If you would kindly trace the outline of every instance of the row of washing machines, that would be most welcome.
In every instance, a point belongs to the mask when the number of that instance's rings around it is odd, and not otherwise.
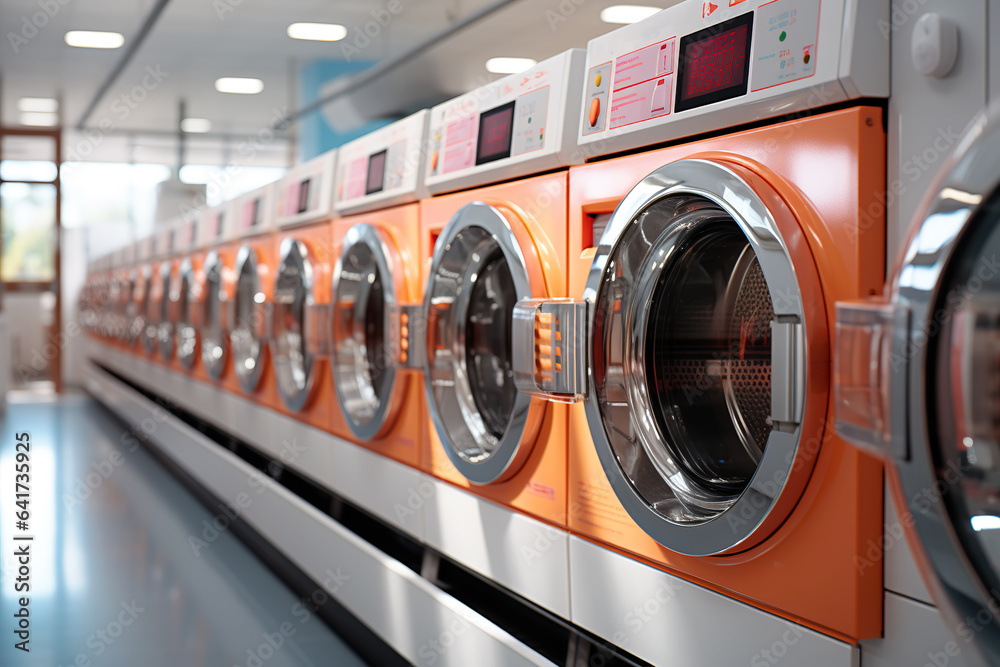
[[[996,347],[989,325],[997,272],[977,279],[988,287],[947,302],[956,325],[923,335],[944,291],[937,281],[976,278],[975,258],[996,244],[997,225],[976,225],[999,174],[990,126],[977,125],[933,200],[885,294],[886,101],[890,91],[888,43],[877,27],[890,15],[888,3],[839,0],[750,0],[716,4],[689,1],[391,125],[299,166],[278,183],[164,226],[149,238],[93,263],[80,305],[80,320],[103,344],[156,362],[458,486],[465,491],[851,644],[883,633],[883,459],[906,450],[904,474],[889,477],[903,507],[911,485],[933,484],[940,455],[968,470],[992,471],[996,363],[968,363]],[[926,512],[915,523],[937,552],[981,537],[950,503],[931,508],[958,528],[946,535]],[[940,377],[926,392],[961,388],[946,428],[930,435],[919,382],[931,370]],[[963,513],[1000,515],[990,476],[962,473]],[[972,563],[957,589],[963,600],[990,598]],[[893,352],[917,337],[924,342],[897,364]],[[939,260],[955,246],[968,251],[955,267]],[[993,388],[979,401],[976,387]]]

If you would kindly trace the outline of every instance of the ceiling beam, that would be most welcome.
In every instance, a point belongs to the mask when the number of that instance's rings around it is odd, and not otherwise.
[[[136,35],[128,43],[121,57],[97,90],[76,124],[77,130],[82,130],[97,106],[130,62],[149,34],[170,0],[158,0],[146,16]]]
[[[318,110],[335,100],[350,94],[388,74],[399,66],[408,63],[443,41],[519,0],[499,0],[492,4],[473,12],[403,52],[338,83],[329,93],[319,99],[288,114],[280,121],[279,126],[284,126],[308,114]]]

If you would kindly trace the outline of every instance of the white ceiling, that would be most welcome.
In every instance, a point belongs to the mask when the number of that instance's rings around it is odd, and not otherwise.
[[[295,76],[301,65],[317,59],[344,59],[344,48],[374,15],[392,2],[403,8],[357,57],[375,61],[397,54],[445,28],[452,21],[489,4],[494,0],[172,0],[131,62],[88,120],[88,128],[113,125],[114,131],[88,137],[68,132],[65,152],[89,150],[87,159],[173,162],[176,148],[177,103],[185,98],[188,116],[209,118],[213,135],[189,137],[188,163],[225,163],[236,158],[240,144],[266,126],[277,110],[295,109]],[[540,60],[571,47],[585,47],[588,40],[615,27],[599,21],[600,9],[626,0],[521,0],[440,44],[396,73],[344,103],[370,110],[373,116],[389,116],[458,94],[496,77],[485,72],[484,62],[492,56],[522,56]],[[74,126],[98,87],[125,51],[71,48],[63,42],[65,32],[75,29],[116,31],[125,35],[127,47],[155,0],[47,0],[59,10],[15,55],[7,33],[21,34],[23,22],[40,12],[40,0],[1,0],[0,5],[0,122],[16,125],[20,97],[62,97],[64,126]],[[292,40],[285,35],[288,24],[299,21],[332,22],[348,26],[348,39],[334,43]],[[252,76],[264,80],[264,92],[252,96],[217,93],[213,82],[221,76]],[[262,146],[253,162],[264,165],[285,164],[295,157],[281,137]],[[143,79],[152,84],[147,67],[167,74],[134,110],[122,104],[133,89],[142,94]],[[637,2],[633,4],[670,5],[676,1]]]

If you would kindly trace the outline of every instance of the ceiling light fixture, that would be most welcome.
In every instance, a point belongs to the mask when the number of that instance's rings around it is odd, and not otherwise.
[[[235,94],[255,94],[260,93],[263,89],[263,83],[260,79],[252,78],[228,77],[224,77],[215,80],[215,89],[219,92]]]
[[[182,119],[181,124],[181,130],[186,133],[205,133],[210,131],[211,127],[211,121],[204,118],[194,118],[191,117]]]
[[[20,115],[20,124],[28,126],[38,126],[49,127],[57,125],[58,121],[58,114],[47,112],[22,112]]]
[[[53,98],[38,98],[26,97],[20,99],[18,103],[18,109],[23,112],[55,113],[58,109],[58,101]]]
[[[487,60],[486,65],[487,71],[497,74],[513,74],[522,72],[537,64],[537,61],[529,58],[511,57],[495,57]]]
[[[115,49],[121,47],[124,43],[124,36],[120,33],[115,32],[81,31],[70,31],[65,34],[65,41],[67,45],[80,48],[111,49]]]
[[[611,24],[632,24],[643,20],[661,11],[661,8],[647,6],[631,5],[614,5],[601,10],[600,17],[603,22]]]
[[[287,29],[287,35],[291,38],[300,40],[323,41],[329,42],[343,40],[347,34],[347,30],[345,26],[338,24],[298,22],[289,25]]]

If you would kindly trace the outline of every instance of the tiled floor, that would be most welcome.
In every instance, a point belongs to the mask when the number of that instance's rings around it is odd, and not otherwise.
[[[0,582],[0,664],[5,667],[81,665],[195,667],[334,665],[344,667],[364,664],[322,621],[306,612],[294,594],[231,534],[205,529],[213,517],[125,431],[123,425],[91,399],[79,395],[47,403],[11,403],[0,423],[0,550],[3,576]],[[31,516],[28,531],[17,531],[14,500],[15,433],[29,432],[31,444]],[[15,593],[17,571],[14,535],[31,535],[31,593]],[[30,596],[30,654],[15,649],[14,618],[20,595]]]

